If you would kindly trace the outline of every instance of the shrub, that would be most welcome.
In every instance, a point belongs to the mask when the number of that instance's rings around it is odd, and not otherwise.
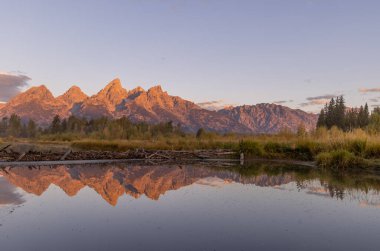
[[[314,145],[310,144],[299,144],[295,146],[294,152],[295,158],[302,160],[312,160],[314,155],[314,149],[315,151]]]
[[[360,156],[364,155],[366,148],[367,142],[366,140],[362,140],[356,139],[357,140],[353,140],[348,143],[348,151],[349,151],[355,154]]]
[[[284,153],[291,152],[291,148],[290,145],[284,143],[270,142],[269,142],[264,145],[264,150],[268,153]]]
[[[367,144],[364,154],[365,158],[380,158],[380,144],[378,143],[370,143],[372,144]]]
[[[321,167],[334,168],[342,169],[356,167],[365,167],[366,163],[364,159],[360,157],[356,156],[352,153],[351,153],[346,150],[334,150],[336,151],[327,152],[323,152],[317,155],[316,159],[317,161],[317,165]]]
[[[244,153],[248,155],[249,156],[253,156],[260,157],[264,156],[264,150],[261,144],[255,141],[241,141],[239,144],[239,151]]]

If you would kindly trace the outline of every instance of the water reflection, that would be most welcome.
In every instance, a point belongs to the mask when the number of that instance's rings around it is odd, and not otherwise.
[[[18,205],[23,203],[24,201],[21,194],[17,191],[16,187],[12,185],[8,182],[2,177],[0,177],[0,207],[6,205]]]
[[[218,187],[231,183],[250,184],[262,187],[272,187],[278,189],[292,189],[283,187],[285,184],[294,183],[299,191],[303,191],[307,194],[334,198],[342,200],[346,199],[358,201],[363,207],[380,207],[380,175],[374,172],[354,171],[335,172],[330,170],[315,169],[297,166],[292,166],[275,163],[254,163],[244,166],[232,166],[224,167],[219,165],[207,166],[201,164],[181,165],[168,165],[154,166],[139,164],[118,163],[114,164],[93,165],[51,166],[25,167],[24,166],[0,169],[0,197],[0,205],[9,204],[22,204],[23,200],[20,194],[16,192],[15,187],[19,187],[25,192],[40,196],[53,184],[59,187],[69,196],[75,196],[83,187],[88,187],[94,190],[106,201],[111,205],[115,206],[122,195],[126,194],[138,199],[142,194],[153,200],[157,200],[169,190],[176,190],[189,185],[196,184]]]

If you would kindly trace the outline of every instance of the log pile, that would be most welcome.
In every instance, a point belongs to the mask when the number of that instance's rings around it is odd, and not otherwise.
[[[142,149],[130,150],[124,152],[102,151],[73,151],[69,148],[64,152],[56,152],[52,151],[40,152],[35,151],[17,152],[6,148],[0,150],[0,161],[6,162],[41,161],[51,161],[74,160],[97,160],[120,159],[130,160],[131,159],[154,160],[198,160],[221,159],[234,159],[239,155],[235,152],[228,150],[203,150],[185,151],[163,150],[146,150]]]

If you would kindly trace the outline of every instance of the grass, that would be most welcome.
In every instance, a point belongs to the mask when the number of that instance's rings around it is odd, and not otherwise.
[[[237,144],[227,141],[201,141],[193,139],[177,139],[155,140],[121,140],[117,141],[103,140],[85,139],[71,142],[71,146],[76,149],[81,150],[101,150],[122,151],[138,149],[155,150],[184,150],[207,149],[230,149],[237,150]]]
[[[320,129],[306,135],[298,135],[287,132],[274,135],[240,135],[230,134],[226,135],[208,134],[208,136],[203,138],[197,138],[193,135],[174,136],[166,137],[161,136],[153,138],[146,138],[126,140],[108,140],[100,139],[92,135],[82,138],[84,136],[68,134],[48,135],[32,140],[33,143],[48,144],[63,144],[70,145],[74,148],[80,150],[98,150],[123,151],[132,149],[163,150],[184,150],[207,149],[228,149],[238,152],[243,152],[247,158],[284,159],[308,161],[315,161],[321,167],[328,167],[340,169],[345,168],[356,167],[379,166],[380,160],[380,134],[371,134],[360,129],[350,132],[345,133],[335,128],[331,130]],[[3,142],[24,142],[28,139],[9,139],[2,139]]]
[[[323,152],[317,155],[316,159],[318,166],[323,167],[333,168],[344,169],[352,167],[360,167],[360,168],[368,166],[368,163],[362,157],[358,156],[357,156],[353,153],[346,150],[340,149],[342,150],[335,150],[331,152]]]

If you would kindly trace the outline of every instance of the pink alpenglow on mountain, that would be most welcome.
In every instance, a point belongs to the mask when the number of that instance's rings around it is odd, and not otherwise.
[[[128,91],[123,88],[119,79],[114,79],[104,88],[96,94],[89,97],[76,86],[71,87],[67,92],[55,98],[52,94],[44,85],[33,87],[14,97],[7,103],[0,103],[0,118],[16,114],[24,121],[32,119],[42,126],[47,126],[56,114],[65,119],[71,115],[89,118],[98,118],[104,116],[114,118],[126,117],[133,122],[161,123],[171,121],[180,125],[185,131],[196,132],[199,128],[224,133],[228,132],[245,133],[275,133],[285,129],[296,131],[299,125],[303,124],[309,131],[316,127],[317,115],[275,104],[262,104],[247,106],[230,107],[217,111],[206,110],[194,103],[177,96],[171,96],[159,85],[146,90],[140,87]]]

